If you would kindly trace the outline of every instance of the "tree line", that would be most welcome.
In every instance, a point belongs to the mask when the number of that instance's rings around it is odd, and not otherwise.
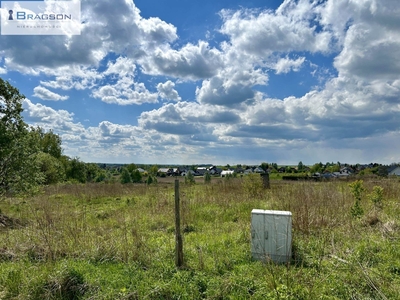
[[[30,126],[24,122],[22,115],[23,110],[22,103],[25,98],[18,90],[8,82],[0,78],[0,198],[6,194],[29,194],[38,190],[41,185],[53,184],[68,181],[81,183],[112,180],[113,176],[112,171],[103,169],[94,163],[84,163],[77,157],[73,158],[63,155],[62,142],[60,136],[56,134],[51,130],[46,132],[43,128]]]

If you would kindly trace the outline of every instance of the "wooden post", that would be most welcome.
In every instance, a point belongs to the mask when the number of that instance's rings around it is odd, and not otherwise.
[[[269,174],[267,173],[263,173],[265,174],[261,174],[262,179],[263,181],[263,185],[265,189],[270,189],[270,187]]]
[[[176,256],[175,261],[176,267],[180,268],[181,267],[183,266],[183,244],[180,227],[180,208],[179,187],[179,180],[175,178],[175,228],[176,250]]]

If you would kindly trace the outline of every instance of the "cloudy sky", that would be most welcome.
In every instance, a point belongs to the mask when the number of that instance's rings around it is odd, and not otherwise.
[[[87,162],[104,162],[166,164],[193,164],[202,163],[225,164],[273,162],[284,164],[327,162],[367,163],[372,162],[387,163],[400,162],[400,2],[395,0],[192,0],[81,0],[81,35],[67,36],[0,36],[0,76],[18,88],[26,96],[24,118],[27,123],[51,129],[62,137],[64,153],[72,157],[77,156]]]

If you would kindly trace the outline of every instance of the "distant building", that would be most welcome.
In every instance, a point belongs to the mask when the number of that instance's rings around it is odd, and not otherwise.
[[[234,171],[232,170],[223,170],[221,173],[221,177],[224,177],[228,175],[233,175]]]
[[[398,166],[394,168],[389,171],[388,174],[390,176],[400,176],[400,167]]]

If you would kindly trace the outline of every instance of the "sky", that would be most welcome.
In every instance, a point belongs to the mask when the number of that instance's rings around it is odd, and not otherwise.
[[[319,162],[365,163],[374,162],[389,164],[400,160],[400,0],[181,0],[81,0],[81,35],[22,36],[0,35],[0,77],[14,85],[25,95],[23,117],[28,124],[50,130],[60,135],[65,156],[77,157],[86,162],[163,164],[258,164],[262,162],[274,162],[280,164],[313,164]]]

